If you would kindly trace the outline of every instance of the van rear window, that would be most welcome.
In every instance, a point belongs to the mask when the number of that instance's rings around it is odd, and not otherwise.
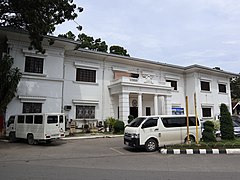
[[[58,116],[48,116],[47,119],[47,123],[50,124],[58,123]]]

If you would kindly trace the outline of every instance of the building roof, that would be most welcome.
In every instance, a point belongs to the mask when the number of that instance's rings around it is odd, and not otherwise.
[[[161,68],[172,69],[183,72],[187,73],[194,72],[200,72],[217,74],[229,77],[235,77],[240,76],[240,74],[238,74],[221,70],[208,67],[195,64],[186,67],[182,66],[165,63],[159,61],[142,59],[141,58],[137,58],[112,54],[104,52],[95,51],[91,50],[83,49],[80,48],[76,50],[76,45],[79,45],[79,41],[75,41],[70,39],[48,35],[43,37],[45,37],[45,39],[53,39],[56,43],[56,41],[62,45],[65,49],[66,51],[70,52],[79,53],[84,56],[92,56],[100,58],[107,60],[109,58],[112,60],[120,61],[119,60],[127,62],[130,64],[136,63],[149,64],[157,66]],[[6,36],[10,34],[20,34],[23,36],[28,36],[28,32],[23,30],[10,28],[8,27],[0,27],[0,39],[4,36]]]

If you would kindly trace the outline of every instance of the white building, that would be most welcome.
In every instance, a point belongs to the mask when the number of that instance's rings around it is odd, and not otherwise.
[[[34,51],[28,50],[29,42],[28,35],[22,32],[0,28],[0,40],[7,38],[7,42],[9,54],[14,58],[14,66],[18,66],[23,74],[18,87],[17,96],[12,100],[7,109],[6,118],[13,114],[28,112],[64,112],[69,119],[76,120],[80,127],[85,123],[96,124],[97,122],[102,121],[109,117],[113,117],[122,120],[126,123],[130,114],[135,116],[159,114],[186,113],[186,108],[185,97],[188,96],[189,102],[189,113],[194,115],[194,93],[196,93],[198,115],[203,119],[214,119],[220,112],[220,104],[225,103],[231,111],[230,78],[239,75],[232,73],[196,65],[184,67],[169,64],[146,60],[81,49],[75,50],[76,42],[61,38],[52,37],[55,41],[54,45],[49,46],[47,42],[47,37],[44,41],[45,54],[39,54]]]

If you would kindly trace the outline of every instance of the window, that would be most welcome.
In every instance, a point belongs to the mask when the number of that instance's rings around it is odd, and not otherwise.
[[[53,124],[58,123],[58,116],[48,116],[47,119],[47,123],[49,124]]]
[[[143,124],[143,128],[146,128],[153,127],[157,126],[158,118],[151,118],[149,119]]]
[[[91,106],[77,105],[76,108],[76,118],[79,119],[85,119],[83,118],[91,119],[95,119],[95,106]]]
[[[177,127],[186,127],[187,125],[187,118],[185,117],[171,117],[167,118],[163,118],[162,120],[163,124],[166,128]],[[189,117],[189,126],[196,126],[196,121],[195,117]]]
[[[151,108],[150,107],[146,107],[146,116],[150,116],[151,114]]]
[[[13,124],[15,119],[15,116],[10,116],[9,121],[8,119],[7,127],[11,126],[9,125],[12,124]]]
[[[39,58],[35,57],[26,56],[25,61],[25,72],[36,73],[43,74],[43,64],[44,60],[43,58]]]
[[[211,108],[202,108],[202,116],[205,117],[212,117],[211,114]]]
[[[35,115],[34,122],[34,124],[42,124],[43,122],[43,116],[41,115]]]
[[[134,78],[138,78],[139,76],[139,74],[133,73],[132,74],[131,72],[130,77]]]
[[[24,116],[23,115],[19,115],[18,117],[18,121],[16,122],[20,123],[24,123]]]
[[[163,118],[162,121],[164,126],[168,128],[169,127],[181,127],[186,126],[186,119],[183,117],[171,117],[167,118]]]
[[[219,90],[219,92],[226,93],[226,85],[224,84],[218,84]]]
[[[23,103],[23,113],[41,113],[42,109],[42,104],[40,103]]]
[[[26,124],[33,124],[33,115],[27,115],[26,118]]]
[[[171,83],[171,87],[174,87],[174,90],[177,90],[177,81],[171,80],[166,80],[166,82],[170,82]]]
[[[201,82],[201,90],[206,91],[210,91],[210,82],[202,81]]]
[[[60,117],[60,121],[59,119],[60,123],[62,123],[64,122],[63,116],[62,114]]]
[[[89,82],[94,82],[95,84],[96,80],[96,70],[92,70],[86,69],[77,68],[76,77],[76,81]]]

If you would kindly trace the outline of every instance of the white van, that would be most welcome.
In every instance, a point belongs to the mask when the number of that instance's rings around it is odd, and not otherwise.
[[[124,144],[133,147],[141,147],[141,146],[145,147],[146,151],[154,151],[161,147],[166,145],[177,144],[187,142],[187,120],[186,116],[182,115],[156,115],[154,116],[146,116],[138,117],[131,122],[130,124],[125,127],[124,134]],[[196,121],[195,116],[189,115],[189,136],[190,142],[196,142]],[[198,141],[201,137],[201,126],[198,119]]]
[[[22,114],[11,116],[10,117],[7,123],[6,132],[6,136],[9,137],[9,142],[13,142],[18,138],[27,139],[28,144],[36,144],[36,142],[40,141],[44,141],[48,143],[52,142],[54,140],[62,138],[65,136],[65,117],[63,113],[31,113],[27,114]]]

